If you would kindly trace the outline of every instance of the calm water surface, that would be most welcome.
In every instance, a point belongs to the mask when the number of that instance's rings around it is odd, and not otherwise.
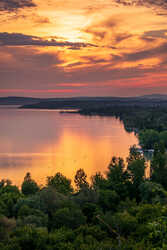
[[[83,168],[89,177],[98,171],[105,172],[112,156],[120,156],[126,159],[130,145],[139,143],[134,133],[127,133],[124,129],[123,124],[117,119],[110,117],[99,117],[95,116],[91,117],[81,116],[78,114],[61,114],[57,111],[41,110],[20,110],[15,108],[5,107],[0,107],[0,179],[7,178],[11,179],[14,184],[20,185],[26,173],[31,172],[33,178],[40,184],[45,184],[47,176],[53,175],[57,172],[61,172],[69,178],[73,179],[77,169]]]

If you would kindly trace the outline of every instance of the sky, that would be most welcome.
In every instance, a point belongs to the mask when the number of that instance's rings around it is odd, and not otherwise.
[[[93,96],[134,96],[152,94],[156,93],[167,94],[167,0],[86,0],[82,1],[76,0],[0,0],[0,96],[17,96],[50,97]]]

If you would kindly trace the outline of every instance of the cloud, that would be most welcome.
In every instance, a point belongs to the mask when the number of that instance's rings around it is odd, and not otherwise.
[[[0,70],[1,88],[4,84],[4,88],[13,88],[16,86],[21,89],[23,86],[31,88],[39,84],[39,86],[45,86],[45,83],[73,83],[96,82],[101,82],[108,81],[114,79],[124,78],[128,78],[132,76],[140,76],[141,70],[136,68],[134,69],[121,69],[118,65],[118,69],[109,69],[106,67],[98,64],[105,61],[101,59],[100,61],[94,57],[90,58],[86,58],[84,59],[90,61],[91,65],[79,69],[75,68],[72,72],[64,70],[63,66],[64,62],[59,56],[59,52],[51,53],[45,52],[41,52],[31,47],[0,47]],[[117,63],[116,60],[115,58],[115,63]]]
[[[51,23],[49,18],[47,17],[43,17],[36,14],[37,15],[33,15],[32,18],[33,22],[37,25],[50,24]]]
[[[0,11],[16,11],[20,9],[35,7],[37,5],[31,0],[0,0]]]
[[[61,54],[57,51],[54,53],[43,52],[31,47],[0,47],[0,70],[1,88],[4,83],[4,88],[12,88],[16,87],[21,89],[23,86],[31,88],[36,85],[43,86],[46,84],[54,82],[55,84],[64,83],[94,83],[103,82],[103,83],[114,80],[123,79],[127,79],[143,77],[147,73],[166,72],[166,68],[167,53],[166,55],[167,47],[165,43],[160,46],[155,48],[132,53],[120,53],[120,55],[112,55],[107,59],[94,56],[81,56],[80,61],[74,63],[64,67],[64,62],[61,58]],[[161,58],[161,65],[153,67],[148,65],[144,66],[145,65],[140,65],[128,66],[128,62],[135,62],[146,59],[153,58]],[[121,63],[127,63],[127,67],[122,68]],[[81,64],[83,67],[78,68]]]
[[[113,60],[107,61],[98,59],[98,56],[87,56],[84,60],[88,60],[88,64],[81,68],[74,67],[73,71],[67,70],[67,66],[63,68],[64,62],[61,58],[61,52],[55,51],[54,53],[42,52],[37,49],[30,47],[0,47],[0,72],[1,86],[0,95],[5,95],[9,94],[16,95],[16,94],[23,95],[31,95],[35,96],[39,94],[40,96],[59,95],[76,95],[80,94],[91,95],[95,93],[99,95],[113,93],[113,88],[119,93],[120,87],[116,85],[120,83],[125,86],[123,88],[128,92],[127,88],[129,81],[134,85],[133,89],[136,85],[136,81],[140,82],[141,78],[145,79],[151,75],[151,80],[154,75],[166,75],[166,70],[164,65],[159,67],[149,67],[145,68],[140,66],[134,66],[123,68],[119,65],[127,60],[132,60],[133,56],[136,59],[135,53],[123,54],[119,56],[113,56]],[[101,65],[101,63],[106,63],[105,65]],[[145,56],[143,50],[143,58]],[[140,57],[137,54],[137,59]],[[6,55],[6,61],[4,60]],[[83,58],[81,57],[81,63]],[[110,87],[111,83],[113,87]]]
[[[121,81],[133,79],[138,79],[149,75],[162,74],[166,73],[167,57],[167,43],[164,42],[153,48],[149,48],[141,50],[129,51],[127,52],[119,50],[112,51],[113,55],[108,52],[107,57],[103,57],[103,54],[82,54],[75,60],[71,60],[68,65],[65,64],[68,59],[63,56],[63,52],[55,49],[51,52],[34,47],[37,46],[66,46],[71,49],[77,47],[75,43],[61,42],[57,42],[58,37],[52,37],[43,39],[35,36],[31,36],[15,33],[11,34],[7,33],[0,33],[0,69],[1,89],[21,89],[45,89],[50,86],[49,84],[53,83],[52,88],[58,88],[62,89],[61,84],[73,84],[74,89],[76,84],[87,84],[91,87],[106,83],[113,81]],[[152,58],[159,58],[159,65],[150,65],[145,62],[142,66],[140,61]],[[124,32],[117,40],[126,39],[126,34]],[[152,33],[145,33],[145,36],[156,35]],[[164,32],[159,32],[161,36]],[[54,42],[57,45],[53,45]],[[117,55],[113,53],[118,53]]]
[[[53,69],[57,74],[59,70],[60,72],[59,66],[65,62],[61,59],[58,51],[54,52],[46,52],[30,47],[0,47],[0,73],[6,72],[7,73],[11,72],[12,73],[18,70],[20,73],[24,71],[25,72],[31,72],[35,71],[39,73],[42,71],[46,72]]]
[[[167,57],[167,44],[166,42],[157,47],[150,49],[140,51],[136,52],[129,53],[125,54],[123,54],[123,59],[126,61],[137,61],[150,58],[155,58],[155,57],[159,58],[163,57]]]
[[[90,35],[91,35],[92,39],[95,43],[100,44],[102,48],[102,46],[107,47],[113,49],[117,49],[117,45],[122,42],[122,41],[127,40],[133,37],[133,34],[129,32],[131,30],[125,30],[121,29],[122,25],[124,25],[124,20],[121,15],[113,15],[115,16],[110,16],[106,18],[106,17],[102,20],[95,21],[90,25],[82,30],[84,32]]]
[[[167,9],[167,0],[114,0],[117,4],[121,4],[125,6],[144,6],[154,8]]]
[[[76,42],[76,43],[65,41],[57,41],[57,40],[52,38],[47,40],[36,36],[32,36],[19,33],[12,33],[2,32],[4,33],[0,33],[0,46],[44,46],[63,47],[67,47],[75,49],[80,49],[86,47],[97,47],[96,45],[88,43]]]
[[[144,33],[143,35],[144,39],[145,37],[148,38],[162,38],[167,39],[167,29],[162,29],[164,30],[151,30]]]
[[[46,93],[44,94],[51,93],[72,93],[77,92],[77,90],[67,89],[42,89],[44,90],[36,89],[0,89],[0,93],[10,93],[8,92],[17,93]]]

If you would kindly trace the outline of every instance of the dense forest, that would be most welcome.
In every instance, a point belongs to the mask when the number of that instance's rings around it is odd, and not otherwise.
[[[1,179],[0,184],[0,250],[55,250],[59,249],[76,250],[110,250],[123,249],[127,250],[144,249],[167,249],[167,183],[166,179],[167,173],[167,157],[163,143],[156,143],[154,147],[154,154],[151,163],[150,178],[145,178],[146,162],[142,155],[137,151],[135,146],[131,147],[129,155],[126,162],[120,158],[113,157],[104,176],[100,173],[96,173],[88,182],[86,174],[82,168],[77,171],[74,179],[75,187],[72,186],[71,181],[60,173],[47,177],[46,186],[39,186],[32,178],[30,173],[27,173],[20,188],[12,184],[10,180]]]

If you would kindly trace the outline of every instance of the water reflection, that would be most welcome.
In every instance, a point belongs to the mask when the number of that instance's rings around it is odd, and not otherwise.
[[[89,177],[93,174],[98,171],[104,172],[106,169],[113,155],[120,156],[126,159],[130,145],[137,144],[137,139],[133,133],[127,133],[124,129],[123,125],[120,121],[110,117],[86,117],[75,114],[60,114],[56,111],[50,112],[46,111],[40,112],[40,110],[35,111],[21,110],[0,109],[0,115],[1,119],[0,128],[0,178],[8,178],[18,185],[21,183],[27,171],[31,172],[33,178],[39,183],[45,183],[46,176],[53,175],[57,172],[61,172],[72,180],[77,169],[83,168]]]

